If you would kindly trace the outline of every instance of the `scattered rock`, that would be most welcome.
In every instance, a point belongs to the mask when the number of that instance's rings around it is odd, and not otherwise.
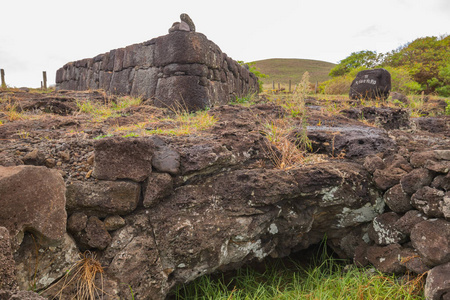
[[[423,274],[431,269],[425,264],[425,263],[422,258],[418,255],[416,251],[410,248],[405,248],[402,252],[402,256],[400,262],[402,266],[406,267],[407,270],[416,274]]]
[[[387,206],[393,211],[397,213],[405,213],[413,209],[412,205],[411,204],[411,197],[404,192],[400,183],[392,187],[388,190],[385,193],[383,197],[385,201]]]
[[[332,156],[336,157],[344,153],[346,158],[363,158],[368,155],[392,151],[396,146],[394,141],[388,136],[386,131],[383,129],[366,126],[341,126],[337,127],[323,126],[307,126],[308,138],[312,141],[313,152],[326,153]],[[295,136],[299,133],[295,131],[291,134]]]
[[[98,249],[103,250],[111,243],[111,237],[106,229],[104,223],[95,216],[92,216],[88,219],[85,230],[86,234],[85,235],[86,243],[90,248],[94,248]]]
[[[157,170],[161,172],[166,172],[170,174],[175,175],[180,172],[180,154],[176,151],[168,147],[158,147],[158,150],[154,154],[152,158],[152,166]]]
[[[438,189],[440,189],[446,191],[450,191],[450,173],[446,174],[448,175],[440,175],[436,176],[431,184],[431,187]]]
[[[416,210],[411,210],[407,212],[395,223],[395,228],[407,236],[410,236],[412,230],[415,225],[428,219],[425,215]]]
[[[45,154],[37,149],[34,149],[34,150],[26,154],[22,159],[25,165],[32,165],[39,166],[44,164],[45,162]]]
[[[81,212],[74,212],[68,219],[67,224],[67,228],[69,232],[74,233],[78,233],[82,231],[86,228],[88,217],[87,215]]]
[[[419,189],[411,198],[411,202],[414,207],[424,213],[429,217],[443,217],[444,196],[445,194],[443,191],[433,188],[426,186]]]
[[[189,30],[195,32],[196,30],[194,23],[191,18],[190,18],[188,14],[184,13],[183,12],[180,16],[181,21],[182,21],[188,24],[189,28]]]
[[[161,199],[170,195],[173,191],[173,182],[172,178],[169,174],[165,173],[152,173],[148,180],[145,191],[143,203],[144,207],[150,207],[155,204]]]
[[[104,220],[104,224],[107,231],[114,231],[119,229],[125,226],[126,224],[125,220],[121,217],[118,215],[112,215],[114,216],[109,216]]]
[[[45,298],[40,296],[39,294],[32,291],[27,291],[21,290],[17,291],[7,290],[0,290],[0,299],[11,300],[48,300]]]
[[[379,155],[371,154],[366,157],[363,165],[369,173],[373,174],[377,169],[382,170],[386,168],[386,164],[384,163],[383,159],[378,156]]]
[[[45,166],[49,168],[54,168],[56,165],[56,160],[52,158],[49,158],[45,159]]]
[[[385,273],[394,273],[398,274],[403,273],[406,269],[401,263],[403,248],[398,244],[391,244],[387,246],[369,246],[367,249],[367,258],[370,263],[378,270]]]
[[[425,286],[425,295],[426,299],[433,300],[445,300],[450,299],[450,263],[449,263],[434,267],[428,274]]]
[[[373,174],[373,179],[377,186],[379,188],[384,191],[385,191],[394,186],[398,184],[403,177],[407,174],[407,172],[400,168],[392,168],[391,167],[381,170],[377,169]]]
[[[430,267],[450,262],[450,222],[440,219],[422,221],[413,227],[410,238],[413,246]]]
[[[394,212],[389,212],[380,215],[374,218],[368,232],[370,238],[378,245],[386,245],[398,243],[400,244],[406,240],[406,235],[400,231],[396,227],[396,222],[401,218]]]
[[[433,173],[425,168],[418,168],[403,176],[400,181],[402,189],[405,192],[409,195],[413,195],[416,192],[422,187],[430,185],[433,179]]]

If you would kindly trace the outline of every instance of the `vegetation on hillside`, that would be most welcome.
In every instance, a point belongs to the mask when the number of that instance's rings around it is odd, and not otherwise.
[[[295,84],[301,81],[304,73],[308,72],[310,76],[310,81],[314,83],[317,82],[322,82],[331,78],[328,74],[335,64],[323,61],[302,59],[267,59],[253,62],[254,66],[261,72],[269,76],[261,79],[266,89],[272,89],[272,82],[279,83],[285,87],[289,84],[289,80],[291,80],[293,89]]]
[[[419,38],[397,49],[385,54],[377,54],[376,52],[366,50],[352,53],[332,69],[329,74],[333,78],[322,85],[322,91],[326,93],[347,93],[352,79],[357,72],[365,69],[381,67],[386,69],[392,74],[392,90],[407,93],[416,93],[423,92],[427,94],[434,93],[447,97],[450,96],[450,35],[439,37],[429,37]]]

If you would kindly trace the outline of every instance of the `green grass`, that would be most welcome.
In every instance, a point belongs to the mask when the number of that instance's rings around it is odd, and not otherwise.
[[[265,60],[255,61],[255,67],[259,69],[260,72],[270,76],[267,78],[262,78],[265,89],[272,89],[272,81],[275,81],[276,87],[277,89],[279,83],[288,90],[289,80],[292,82],[292,88],[301,81],[303,75],[306,71],[309,72],[311,82],[314,83],[317,81],[322,82],[331,78],[327,75],[336,64],[322,61],[302,59],[267,59]]]
[[[181,286],[174,292],[173,299],[183,300],[198,299],[256,299],[260,300],[269,299],[334,299],[424,299],[423,292],[423,281],[422,277],[406,282],[402,282],[394,276],[381,273],[372,268],[358,268],[353,265],[346,266],[342,260],[324,256],[308,266],[293,260],[279,259],[265,263],[264,270],[261,272],[249,267],[239,269],[231,278],[223,274],[215,277],[209,275],[201,277],[189,284]]]
[[[125,96],[118,98],[116,102],[98,103],[89,100],[81,101],[77,101],[76,104],[80,112],[83,113],[90,114],[93,118],[94,121],[101,121],[111,117],[119,117],[120,115],[118,112],[124,109],[134,106],[139,106],[143,99]]]

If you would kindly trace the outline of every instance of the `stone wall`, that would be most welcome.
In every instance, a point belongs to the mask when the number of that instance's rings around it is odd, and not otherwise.
[[[68,63],[58,70],[56,74],[56,89],[77,90],[100,89],[116,94],[130,95],[147,99],[152,99],[155,105],[161,107],[178,108],[182,107],[195,110],[227,103],[237,96],[241,96],[258,91],[258,83],[255,75],[222,52],[219,47],[204,35],[193,31],[177,30],[149,41],[113,50],[95,57]]]
[[[308,126],[308,132],[316,151],[327,153],[330,159],[285,169],[275,168],[267,139],[261,132],[261,121],[287,117],[281,108],[272,104],[257,104],[250,108],[236,105],[223,105],[207,112],[219,120],[216,126],[203,134],[180,136],[115,137],[84,140],[77,138],[57,141],[22,139],[36,149],[25,154],[27,147],[18,143],[11,153],[17,160],[6,160],[0,168],[0,225],[8,230],[0,229],[0,270],[10,270],[13,256],[16,272],[0,273],[0,300],[3,288],[47,290],[41,294],[52,299],[70,279],[55,282],[58,278],[78,272],[65,272],[80,260],[79,252],[94,255],[104,268],[102,290],[112,298],[129,299],[166,299],[167,294],[178,285],[187,283],[204,274],[235,269],[250,262],[270,257],[283,257],[318,243],[326,236],[328,245],[342,258],[352,258],[357,265],[371,265],[386,273],[428,274],[425,292],[427,299],[438,299],[449,290],[450,247],[450,152],[448,145],[449,134],[434,135],[420,146],[422,140],[433,133],[416,131],[414,135],[400,131],[402,112],[381,107],[376,117],[383,129],[334,118],[335,126]],[[359,120],[359,112],[369,119],[376,114],[374,109],[345,112]],[[309,122],[317,125],[319,112],[311,109]],[[70,287],[61,298],[70,300],[74,296]],[[430,123],[423,120],[416,125],[423,128]],[[62,158],[50,166],[49,159]],[[39,166],[22,166],[23,162]],[[89,171],[81,176],[85,165]]]

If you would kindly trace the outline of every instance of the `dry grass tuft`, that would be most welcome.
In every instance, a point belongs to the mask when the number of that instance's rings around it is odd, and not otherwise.
[[[80,260],[75,263],[58,282],[48,288],[45,292],[49,291],[55,287],[59,289],[55,294],[51,296],[51,299],[65,299],[64,291],[70,287],[71,288],[75,287],[75,294],[74,299],[88,300],[99,299],[103,299],[104,294],[103,287],[103,276],[104,270],[100,263],[96,258],[96,254],[89,251],[80,254]],[[95,280],[99,277],[102,287],[98,287]]]
[[[283,169],[290,169],[300,165],[306,163],[308,155],[308,151],[312,149],[310,140],[308,138],[306,132],[306,125],[300,129],[300,133],[293,135],[294,130],[298,131],[298,126],[295,126],[294,120],[290,118],[282,118],[284,119],[279,119],[262,122],[264,125],[264,130],[262,130],[262,134],[267,137],[267,148],[266,153],[276,168]]]

